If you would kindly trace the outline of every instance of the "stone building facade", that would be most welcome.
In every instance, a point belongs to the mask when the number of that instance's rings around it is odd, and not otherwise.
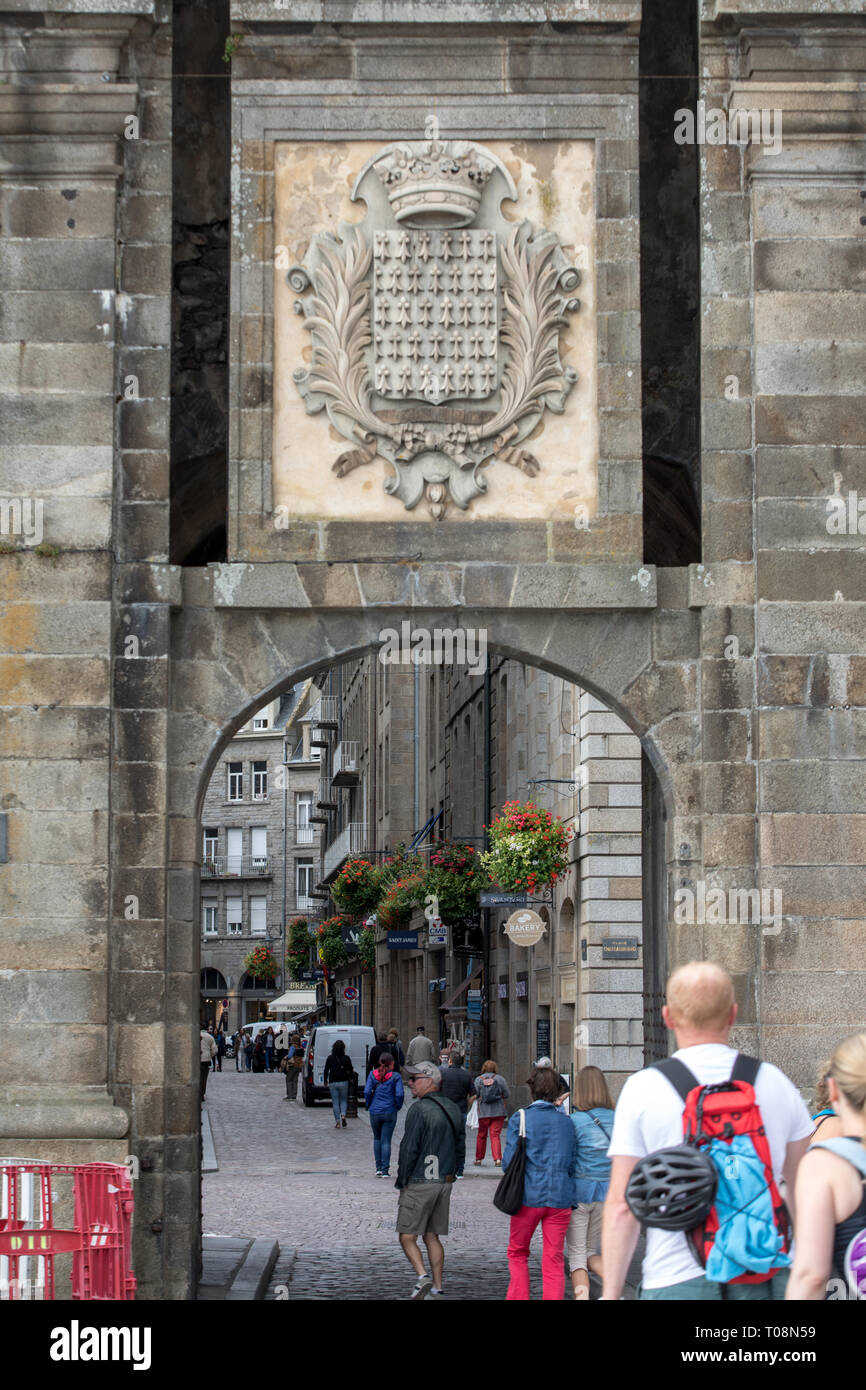
[[[208,786],[202,812],[201,908],[201,988],[203,1021],[220,1019],[220,1027],[231,1029],[265,1015],[268,1000],[276,998],[282,990],[286,922],[298,913],[315,911],[319,905],[312,893],[319,862],[319,827],[311,820],[320,774],[318,750],[310,747],[313,708],[318,704],[317,688],[309,681],[259,710],[228,744]],[[257,944],[267,944],[280,964],[280,972],[271,985],[247,975],[243,959]],[[222,1000],[228,999],[227,1020],[222,1020]]]
[[[3,1149],[64,1160],[148,1158],[136,1194],[135,1262],[142,1297],[188,1299],[199,1260],[199,1110],[195,1071],[200,995],[201,802],[226,746],[257,709],[316,672],[374,649],[385,624],[487,629],[492,652],[576,685],[624,720],[654,771],[643,785],[644,979],[693,956],[721,959],[736,976],[739,1044],[779,1063],[804,1087],[837,1038],[864,1023],[863,561],[858,509],[864,471],[862,242],[864,23],[855,0],[705,0],[682,21],[676,59],[704,112],[782,112],[782,139],[719,144],[675,141],[680,100],[654,84],[655,0],[506,5],[300,1],[235,0],[209,28],[198,68],[180,63],[196,31],[159,0],[66,0],[61,12],[7,0],[0,21],[0,201],[3,585],[0,1002],[15,1045],[0,1096]],[[367,216],[351,192],[368,162],[393,145],[443,138],[482,147],[461,169],[488,182],[483,227],[509,246],[508,213],[532,223],[535,254],[554,242],[583,280],[556,343],[556,388],[529,437],[490,438],[497,455],[464,512],[454,499],[491,423],[464,418],[445,428],[433,370],[425,422],[375,400],[377,439],[414,451],[399,486],[425,485],[414,510],[391,491],[362,422],[352,444],[316,409],[293,442],[298,381],[312,364],[310,300],[327,277],[295,278],[316,236]],[[214,135],[205,148],[222,205],[183,208],[181,245],[216,254],[221,218],[231,245],[231,297],[224,295],[226,371],[187,344],[173,407],[204,383],[174,447],[184,476],[172,472],[172,298],[201,288],[199,278],[176,285],[171,256],[173,179],[193,149],[172,83],[172,43],[179,72],[205,72],[221,107],[211,132],[232,130],[231,156]],[[718,889],[782,894],[778,921],[676,920],[675,894]],[[49,1077],[41,1064],[60,1025],[67,1043]],[[224,498],[225,534],[197,499]],[[517,198],[489,208],[511,177]],[[574,467],[572,498],[557,459]],[[509,251],[517,278],[525,245]],[[227,65],[218,44],[236,35]]]
[[[331,685],[343,691],[342,730],[349,726],[356,699],[370,715],[370,734],[357,763],[361,798],[355,803],[365,831],[349,846],[345,832],[330,824],[323,837],[325,879],[332,880],[349,853],[366,852],[377,861],[416,839],[423,859],[442,841],[461,841],[485,849],[484,827],[508,800],[533,800],[562,819],[573,836],[568,874],[537,907],[548,928],[544,941],[529,949],[512,943],[503,931],[508,909],[485,909],[484,932],[490,945],[471,956],[454,954],[455,932],[445,948],[429,944],[425,914],[418,908],[409,928],[418,932],[419,950],[390,949],[386,930],[378,929],[375,979],[359,978],[368,1018],[379,1030],[394,1026],[408,1039],[421,1022],[432,1038],[459,1041],[476,1067],[493,1054],[507,1075],[522,1078],[535,1058],[549,1052],[566,1075],[589,1063],[603,1067],[614,1087],[654,1055],[655,1037],[644,1050],[645,984],[638,953],[643,935],[641,761],[639,741],[616,714],[570,683],[515,661],[493,659],[487,679],[454,665],[434,667],[383,664],[377,653],[346,669]],[[467,1011],[466,980],[483,992],[480,1014]],[[342,982],[356,982],[357,965],[352,961],[336,978],[337,1017]],[[391,817],[391,806],[412,806],[411,832]],[[634,942],[624,959],[616,959],[612,942],[627,935]],[[385,777],[370,768],[370,748],[385,756]]]

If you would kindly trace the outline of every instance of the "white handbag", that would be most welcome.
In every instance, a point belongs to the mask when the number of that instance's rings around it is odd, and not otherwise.
[[[476,1098],[473,1102],[467,1114],[466,1123],[467,1127],[471,1129],[478,1129],[479,1122],[478,1117],[478,1103]]]

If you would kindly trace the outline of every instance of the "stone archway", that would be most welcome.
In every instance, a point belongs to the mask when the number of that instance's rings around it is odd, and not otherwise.
[[[371,604],[339,608],[341,576],[333,575],[334,593],[322,590],[323,607],[267,607],[285,587],[286,573],[302,567],[270,565],[265,591],[245,593],[245,566],[220,566],[185,574],[186,602],[172,613],[170,652],[171,682],[164,739],[169,854],[163,878],[124,861],[122,837],[115,837],[114,883],[142,890],[142,917],[157,917],[164,892],[169,968],[160,984],[165,996],[165,1057],[162,1076],[167,1118],[165,1141],[166,1184],[186,1195],[168,1239],[155,1238],[144,1222],[138,1227],[138,1266],[153,1271],[153,1297],[187,1297],[195,1283],[199,1246],[198,1100],[195,1022],[199,997],[197,879],[200,852],[199,817],[205,789],[223,747],[258,707],[325,664],[353,659],[380,644],[379,633],[409,613],[415,626],[485,629],[489,649],[575,682],[605,701],[640,738],[655,771],[671,825],[676,817],[694,813],[691,780],[670,750],[696,740],[682,726],[695,724],[693,671],[653,659],[653,614],[643,611],[596,612],[567,607],[565,594],[541,596],[511,568],[507,589],[522,606],[411,604],[413,584],[418,596],[435,587],[430,574],[408,566],[402,609]],[[132,797],[139,770],[123,763],[116,772],[123,797]],[[132,1148],[144,1140],[133,1095]],[[671,835],[660,851],[670,875],[675,867]],[[123,1023],[112,998],[112,1028]],[[118,1068],[117,1085],[129,1084]]]

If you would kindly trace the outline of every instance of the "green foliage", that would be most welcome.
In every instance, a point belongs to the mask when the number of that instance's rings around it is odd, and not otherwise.
[[[489,876],[481,861],[481,857],[472,846],[460,843],[439,845],[431,854],[430,865],[426,877],[426,897],[431,895],[438,900],[439,916],[446,922],[453,922],[474,914],[479,908],[479,892],[490,885]]]
[[[355,917],[365,916],[374,911],[382,895],[383,887],[383,866],[379,866],[363,858],[353,858],[348,860],[331,886],[331,893],[335,902],[341,909]]]
[[[239,46],[242,36],[241,34],[235,34],[227,37],[225,41],[224,53],[222,57],[223,62],[227,64],[231,62]]]
[[[568,844],[572,833],[559,818],[529,802],[522,804],[515,800],[505,804],[502,811],[489,828],[491,849],[479,857],[491,878],[504,892],[531,892],[562,877],[568,867]]]
[[[342,938],[342,929],[349,919],[346,914],[340,914],[322,922],[317,931],[317,940],[319,961],[331,972],[348,962],[348,953]]]
[[[358,935],[358,957],[363,973],[371,972],[375,967],[376,951],[375,930],[371,928],[364,928]]]
[[[308,921],[306,917],[300,916],[291,920],[287,926],[286,968],[290,978],[299,978],[300,972],[308,966],[311,940],[308,930]]]

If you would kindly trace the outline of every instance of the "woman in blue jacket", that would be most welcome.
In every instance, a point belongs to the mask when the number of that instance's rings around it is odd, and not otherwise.
[[[510,1279],[507,1300],[528,1300],[530,1296],[528,1258],[532,1236],[538,1224],[542,1227],[543,1248],[542,1257],[543,1299],[562,1301],[565,1287],[564,1244],[575,1201],[577,1138],[572,1121],[555,1103],[560,1097],[559,1076],[550,1068],[542,1068],[533,1072],[527,1083],[534,1102],[525,1110],[526,1164],[522,1207],[511,1219],[508,1249]],[[520,1130],[519,1111],[508,1122],[503,1171],[507,1169],[515,1154]]]
[[[397,1119],[397,1114],[404,1101],[404,1088],[399,1072],[394,1071],[394,1058],[388,1051],[381,1053],[376,1067],[370,1072],[365,1085],[365,1102],[372,1132],[376,1177],[389,1177],[391,1142]]]
[[[568,1257],[575,1300],[586,1300],[589,1296],[589,1270],[601,1278],[601,1232],[602,1210],[609,1186],[611,1162],[607,1156],[614,1120],[614,1104],[603,1073],[596,1066],[585,1066],[578,1073],[575,1086],[575,1108],[571,1118],[577,1137],[577,1153],[576,1206],[567,1234]]]

